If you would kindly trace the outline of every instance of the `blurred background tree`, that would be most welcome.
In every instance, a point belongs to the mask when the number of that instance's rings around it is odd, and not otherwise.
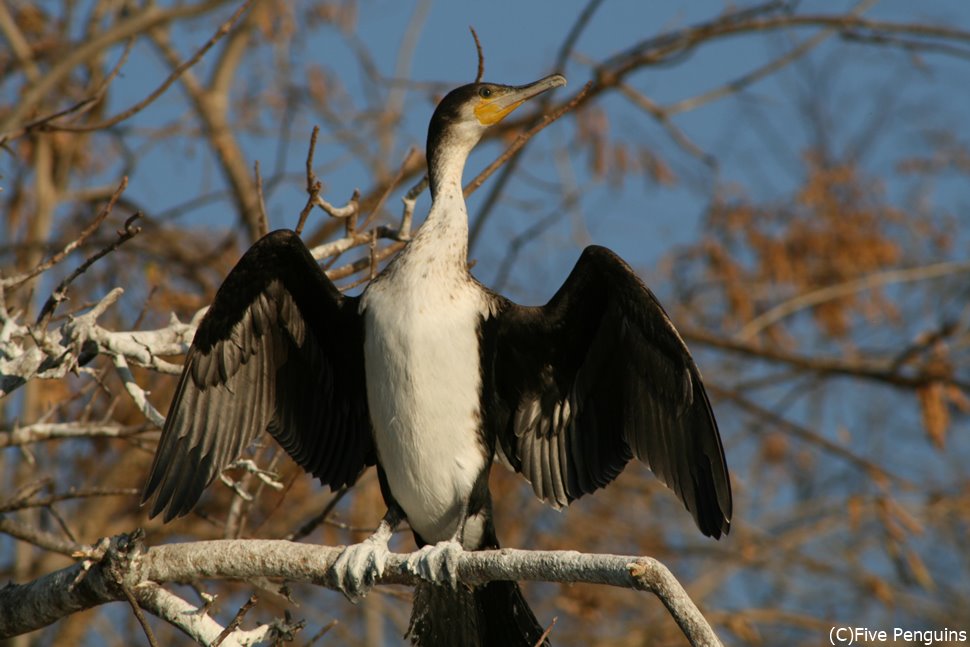
[[[149,543],[219,537],[291,538],[336,546],[365,538],[384,512],[372,470],[342,499],[318,486],[269,441],[255,450],[254,459],[285,486],[277,492],[249,473],[234,472],[238,491],[216,482],[193,515],[167,525],[147,520],[137,501],[159,431],[139,395],[164,414],[175,384],[179,357],[150,360],[84,346],[80,367],[51,354],[50,334],[121,286],[125,293],[97,319],[109,331],[169,330],[173,312],[184,323],[209,302],[223,277],[264,228],[294,227],[307,199],[305,166],[311,128],[321,126],[313,164],[325,199],[340,206],[359,187],[358,241],[324,262],[354,292],[399,243],[367,233],[400,222],[400,199],[424,174],[424,130],[437,99],[475,76],[475,52],[466,27],[474,24],[485,48],[486,80],[517,84],[560,70],[571,84],[500,130],[472,156],[466,181],[492,160],[525,128],[586,90],[569,113],[533,140],[469,198],[474,271],[484,283],[525,304],[546,301],[589,241],[612,247],[642,273],[685,335],[706,378],[724,438],[736,496],[733,533],[720,543],[703,539],[675,499],[642,467],[631,465],[614,485],[560,513],[544,508],[521,479],[498,468],[492,474],[498,528],[506,546],[653,555],[666,563],[698,600],[726,644],[818,645],[832,625],[969,629],[970,565],[965,545],[970,523],[970,272],[968,224],[970,145],[963,132],[970,105],[970,8],[961,2],[810,2],[641,4],[608,0],[480,5],[354,0],[146,3],[106,0],[57,3],[4,0],[0,13],[0,394],[0,577],[22,583],[72,563],[71,552],[100,538],[144,526]],[[658,601],[627,590],[542,584],[525,587],[540,622],[559,617],[551,637],[556,645],[680,645],[685,640]],[[379,588],[357,607],[331,591],[293,586],[292,601],[264,593],[244,622],[265,622],[288,611],[308,623],[297,644],[398,645],[409,615],[408,589]],[[129,645],[146,639],[128,607],[108,604],[4,644]],[[202,581],[177,591],[197,603],[202,592],[219,595],[210,612],[227,623],[253,591],[250,585]],[[310,246],[346,237],[345,223],[316,211],[303,235]],[[161,645],[185,641],[171,626],[153,621]],[[125,176],[128,184],[109,213],[103,209]],[[116,233],[135,212],[140,232]],[[44,305],[67,278],[66,298]],[[418,224],[429,202],[425,191],[414,212]],[[413,548],[408,532],[400,534],[398,550]]]

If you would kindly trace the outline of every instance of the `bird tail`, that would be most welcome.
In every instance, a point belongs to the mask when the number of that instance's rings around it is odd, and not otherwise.
[[[517,583],[512,581],[494,581],[471,589],[459,584],[458,589],[422,582],[416,586],[411,619],[408,634],[413,645],[424,647],[549,647],[549,642],[544,639],[540,642],[543,631],[523,596]]]

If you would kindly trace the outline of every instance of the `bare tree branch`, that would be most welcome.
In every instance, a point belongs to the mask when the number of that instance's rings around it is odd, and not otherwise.
[[[22,133],[16,125],[47,96],[56,85],[60,83],[79,65],[112,45],[147,31],[183,18],[205,14],[222,5],[228,0],[206,0],[198,3],[181,5],[165,8],[155,5],[148,5],[143,9],[125,14],[125,19],[111,28],[98,33],[96,37],[78,44],[78,46],[69,50],[69,55],[61,60],[39,80],[28,88],[18,99],[13,109],[0,124],[0,143]]]
[[[83,563],[57,571],[25,585],[8,585],[0,590],[0,639],[39,628],[77,610],[125,599],[124,586],[130,589],[145,608],[140,591],[144,588],[157,595],[156,584],[222,578],[249,580],[264,578],[307,583],[333,588],[337,582],[331,569],[343,547],[316,546],[279,540],[221,540],[165,545],[142,550],[138,534],[113,537],[107,550],[90,550],[94,562],[85,570]],[[496,551],[469,551],[459,556],[458,577],[464,584],[477,585],[496,580],[525,580],[569,583],[580,582],[609,585],[650,592],[659,597],[693,645],[716,646],[721,644],[688,595],[666,567],[650,557],[584,554],[573,551],[527,551],[507,549]],[[379,584],[416,584],[420,579],[407,570],[407,554],[391,554]],[[34,611],[25,615],[24,608]]]
[[[791,298],[762,313],[747,323],[735,335],[735,339],[742,342],[749,341],[770,326],[785,318],[805,309],[855,293],[890,284],[920,281],[952,275],[970,272],[970,262],[961,262],[947,261],[926,266],[883,271],[834,285],[824,287]]]

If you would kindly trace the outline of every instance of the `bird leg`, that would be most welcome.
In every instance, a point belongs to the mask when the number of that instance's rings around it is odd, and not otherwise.
[[[464,551],[463,542],[465,525],[467,518],[467,501],[462,506],[458,526],[454,534],[450,539],[441,541],[434,545],[428,544],[409,556],[406,563],[406,569],[411,573],[418,576],[427,581],[438,584],[446,583],[454,590],[458,585],[458,566],[460,557]]]
[[[390,506],[373,534],[361,543],[348,546],[343,550],[333,565],[337,588],[354,604],[365,597],[376,581],[383,573],[389,553],[388,544],[393,532],[403,518],[403,513],[394,506]]]

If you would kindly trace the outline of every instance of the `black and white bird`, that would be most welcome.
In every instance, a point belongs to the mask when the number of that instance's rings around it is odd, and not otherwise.
[[[421,549],[409,565],[429,580],[444,571],[454,584],[454,557],[459,551],[498,548],[487,479],[497,453],[530,482],[537,496],[557,508],[610,483],[633,456],[641,459],[678,495],[704,534],[718,538],[729,530],[732,511],[730,483],[718,429],[699,372],[685,344],[654,295],[621,259],[604,247],[588,246],[560,289],[544,307],[522,307],[482,286],[467,270],[468,221],[461,180],[466,159],[485,131],[527,100],[566,81],[555,74],[523,87],[474,82],[450,92],[439,104],[428,127],[427,156],[432,206],[425,222],[405,249],[357,297],[343,295],[328,279],[297,235],[288,229],[272,232],[253,245],[229,274],[195,333],[142,498],[167,520],[190,511],[207,485],[263,431],[268,431],[303,468],[334,489],[353,484],[366,467],[376,464],[387,513],[372,538],[344,550],[335,567],[341,588],[353,598],[366,592],[384,567],[391,530],[406,518]],[[427,646],[533,646],[543,632],[515,582],[495,582],[472,588],[428,581],[417,587],[409,634],[415,644]]]

